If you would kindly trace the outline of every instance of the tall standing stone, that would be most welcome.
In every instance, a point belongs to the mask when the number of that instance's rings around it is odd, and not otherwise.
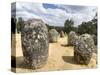
[[[65,36],[67,36],[67,33],[65,31]]]
[[[60,32],[60,37],[64,37],[65,35],[63,31]]]
[[[45,24],[42,20],[38,19],[32,19],[27,21],[26,21],[24,25],[22,26],[21,30],[21,34],[22,48],[24,59],[24,60],[27,64],[28,66],[29,64],[30,68],[35,69],[43,67],[46,63],[48,56],[48,48],[49,44],[48,39],[48,32],[47,28]]]

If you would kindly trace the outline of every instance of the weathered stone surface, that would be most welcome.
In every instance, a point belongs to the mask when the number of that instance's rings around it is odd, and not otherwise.
[[[68,45],[74,46],[76,43],[78,39],[78,37],[74,31],[71,31],[68,35]]]
[[[97,45],[97,36],[95,35],[91,35],[94,41],[94,44]]]
[[[94,42],[90,35],[88,34],[84,34],[80,36],[77,42],[77,43],[74,48],[74,57],[77,63],[83,64],[87,64],[85,65],[89,64],[90,60],[91,59],[94,48]]]
[[[95,47],[94,46],[94,51],[92,52],[97,53],[97,36],[93,34],[92,36],[91,34],[91,36],[94,41]]]
[[[63,31],[60,32],[60,37],[64,37],[65,36]]]
[[[60,38],[60,33],[58,31],[58,38]]]
[[[21,31],[21,35],[22,47],[24,59],[28,66],[29,64],[30,68],[35,69],[43,67],[46,63],[48,56],[48,48],[49,44],[48,39],[48,31],[46,26],[42,20],[38,19],[33,19],[26,21],[24,25],[22,26]]]
[[[55,29],[51,29],[49,32],[49,42],[57,42],[58,40],[59,34]]]
[[[92,51],[93,51],[95,47],[93,37],[92,39],[91,35],[87,34],[82,34],[79,38],[81,39],[79,40],[84,40],[89,46],[90,48],[91,46]]]

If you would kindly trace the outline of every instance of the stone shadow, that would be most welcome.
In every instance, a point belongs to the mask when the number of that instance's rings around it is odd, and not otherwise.
[[[63,61],[71,64],[77,64],[75,61],[73,56],[62,56]]]
[[[72,46],[68,44],[61,44],[61,46],[66,47]]]

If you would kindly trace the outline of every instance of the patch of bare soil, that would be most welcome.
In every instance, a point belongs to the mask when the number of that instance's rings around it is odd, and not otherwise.
[[[89,64],[87,65],[83,65],[77,64],[73,58],[74,47],[72,46],[67,46],[67,36],[63,38],[59,38],[58,42],[56,43],[50,43],[49,46],[49,55],[48,60],[46,64],[43,68],[34,70],[29,69],[29,68],[26,63],[25,65],[23,62],[23,57],[21,45],[21,39],[20,34],[16,34],[16,45],[17,49],[16,50],[16,54],[13,54],[11,55],[16,57],[17,66],[16,71],[17,72],[32,72],[36,71],[34,72],[41,71],[45,71],[60,70],[66,70],[79,69],[94,68],[96,68],[97,64],[96,63],[96,57],[97,59],[96,53],[93,53],[92,59],[91,60]],[[12,51],[13,53],[15,52],[13,51]]]

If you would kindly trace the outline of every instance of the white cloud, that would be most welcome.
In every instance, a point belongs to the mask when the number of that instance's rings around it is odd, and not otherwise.
[[[43,13],[45,13],[45,10],[42,6],[42,4],[39,4],[35,3],[37,4],[31,3],[21,2],[17,2],[16,4],[16,8],[11,9],[13,10],[16,9],[16,12],[13,12],[12,15],[16,14],[17,17],[23,17],[24,20],[25,18],[25,20],[29,18],[33,18],[31,17],[36,18],[40,18],[40,14]],[[14,7],[14,6],[13,5],[13,7]]]
[[[58,25],[63,26],[66,19],[73,19],[75,23],[75,25],[79,25],[80,23],[84,21],[88,21],[92,19],[95,15],[96,11],[97,13],[97,8],[95,7],[87,7],[75,6],[77,7],[73,6],[59,5],[58,4],[58,8],[53,9],[51,8],[47,8],[47,9],[43,7],[44,6],[40,3],[29,3],[21,2],[17,2],[16,11],[16,16],[19,17],[23,17],[25,20],[31,18],[40,18],[47,23],[51,25]],[[15,8],[11,9],[14,10],[14,9]],[[15,14],[15,12],[12,13]]]
[[[21,17],[25,19],[23,20],[27,20],[27,19],[35,17],[36,18],[40,18],[40,17],[31,13],[24,11],[20,12],[17,12],[16,15],[18,17],[22,16]]]
[[[66,11],[59,9],[55,8],[57,9],[53,9],[49,8],[45,10],[49,13],[47,14],[51,14],[59,17],[60,16],[66,16],[66,14],[67,16]]]
[[[75,23],[75,25],[78,25],[84,21],[86,22],[89,21],[94,18],[95,15],[97,11],[97,7],[91,6],[76,6],[68,5],[70,6],[62,5],[55,5],[59,7],[57,8],[61,8],[65,10],[68,15],[67,14],[68,17],[73,19]]]
[[[46,21],[52,25],[59,25],[63,26],[63,24],[67,17],[66,11],[59,9],[50,9],[52,8],[46,9],[47,13],[46,14],[48,15],[42,16]]]

